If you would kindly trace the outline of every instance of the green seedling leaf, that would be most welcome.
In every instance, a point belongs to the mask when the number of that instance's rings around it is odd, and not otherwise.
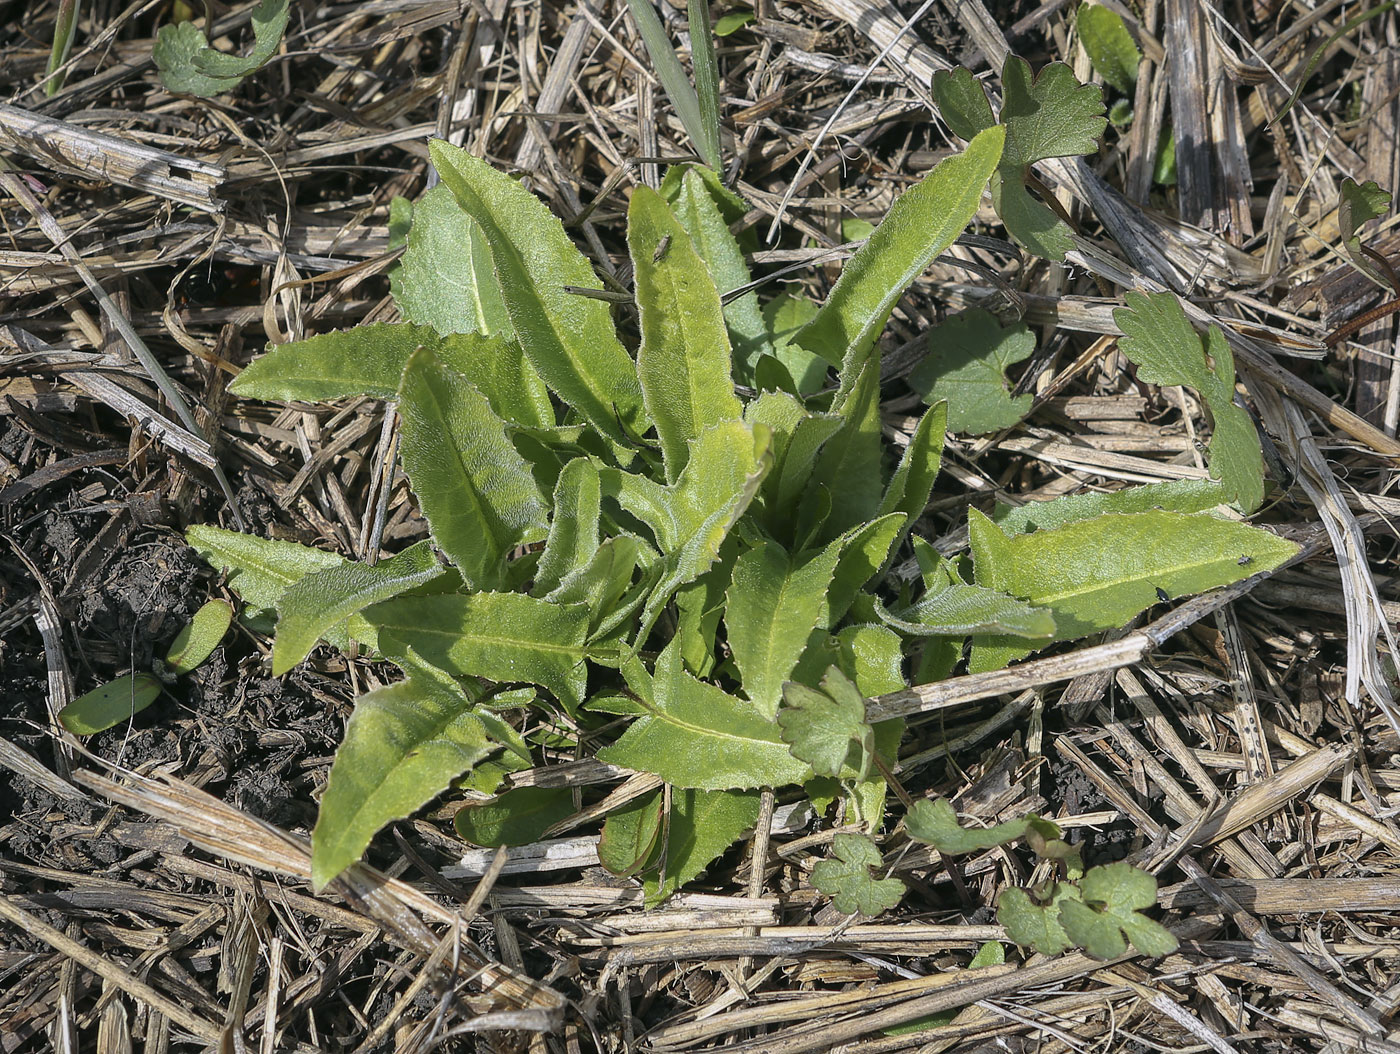
[[[262,617],[274,612],[287,588],[308,575],[331,568],[350,566],[352,562],[339,555],[285,541],[275,541],[204,525],[195,525],[186,530],[186,540],[207,563],[228,575],[228,584],[242,599],[250,616]],[[374,632],[363,619],[351,618],[347,628],[336,627],[324,635],[330,643],[342,648],[348,646],[351,637],[374,647]]]
[[[1208,407],[1215,428],[1210,443],[1210,469],[1212,477],[1221,481],[1227,499],[1248,514],[1260,506],[1264,494],[1262,452],[1257,431],[1245,410],[1235,404],[1235,374],[1232,354],[1220,328],[1212,325],[1203,346],[1179,302],[1170,292],[1146,295],[1131,291],[1124,297],[1128,307],[1114,311],[1114,321],[1124,333],[1118,348],[1138,366],[1138,378],[1157,385],[1187,385],[1199,392]]]
[[[454,679],[420,664],[407,679],[359,696],[331,770],[312,838],[312,882],[318,891],[359,858],[376,832],[386,823],[409,815],[446,788],[455,779],[498,748],[474,708],[473,701]]]
[[[875,612],[881,621],[908,636],[943,636],[956,637],[992,633],[1035,639],[1048,639],[1054,635],[1057,626],[1050,610],[1035,607],[1005,593],[975,585],[955,584],[925,595],[919,601],[895,614],[888,613],[879,602],[875,600]]]
[[[1170,125],[1164,124],[1158,135],[1153,172],[1154,183],[1164,186],[1174,186],[1177,182],[1177,169],[1174,130]]]
[[[517,546],[544,538],[547,529],[546,508],[528,464],[508,439],[504,424],[494,413],[484,395],[462,376],[444,366],[428,348],[421,348],[408,359],[400,388],[401,456],[405,470],[437,544],[459,570],[465,582],[473,589],[492,589],[504,584],[506,556]]]
[[[801,782],[810,776],[809,768],[791,756],[776,723],[749,703],[728,694],[715,685],[699,681],[685,671],[677,649],[673,645],[658,658],[647,715],[633,722],[616,743],[598,751],[599,761],[655,774],[676,787],[717,790],[778,787]]]
[[[982,434],[1013,426],[1031,409],[1032,395],[1011,396],[1006,377],[1007,368],[1030,357],[1035,348],[1035,338],[1023,323],[1003,328],[992,313],[976,308],[948,320],[929,332],[927,357],[911,372],[908,384],[930,404],[945,400],[948,404],[948,429],[963,434]]]
[[[746,407],[746,420],[752,427],[761,424],[771,431],[773,467],[760,488],[758,500],[762,508],[760,518],[774,537],[791,538],[796,524],[796,508],[808,486],[817,455],[823,445],[841,430],[844,422],[836,415],[808,413],[798,398],[786,392],[771,391],[762,393]]]
[[[888,485],[880,510],[881,516],[898,511],[906,515],[906,522],[900,538],[901,542],[925,510],[931,497],[933,486],[941,466],[941,457],[948,428],[948,407],[946,403],[936,403],[922,416]]]
[[[1049,206],[1031,196],[1025,184],[1025,171],[1008,168],[996,173],[991,180],[991,192],[993,207],[1013,238],[1030,252],[1043,258],[1056,261],[1063,260],[1066,253],[1074,248],[1073,231]]]
[[[845,616],[860,594],[860,590],[877,575],[886,564],[895,543],[903,531],[908,519],[904,513],[893,512],[851,529],[842,539],[841,555],[828,592],[828,609],[820,625],[827,628],[833,627]]]
[[[624,534],[609,538],[601,544],[585,566],[569,573],[547,599],[560,605],[582,604],[589,612],[589,642],[591,647],[600,637],[605,637],[617,630],[621,624],[635,617],[646,597],[636,590],[630,602],[625,602],[644,549],[644,543],[634,536]],[[594,658],[602,661],[595,651]]]
[[[783,686],[784,707],[777,716],[783,740],[788,744],[793,756],[807,763],[818,776],[837,777],[853,769],[861,780],[865,780],[874,750],[874,734],[865,717],[866,700],[849,679],[833,665],[823,677],[820,691],[790,681]]]
[[[722,165],[717,114],[709,114],[710,107],[702,108],[701,100],[686,74],[667,33],[650,0],[628,0],[628,7],[632,14],[652,65],[652,70],[665,91],[688,136],[707,165],[717,171]],[[697,68],[697,79],[701,76]]]
[[[439,577],[445,570],[434,555],[432,544],[425,540],[376,565],[349,563],[309,574],[287,588],[278,602],[279,618],[273,652],[272,668],[275,677],[285,673],[302,661],[321,638],[333,627],[372,604],[397,596]]]
[[[844,391],[855,382],[852,368],[866,357],[906,288],[962,233],[977,211],[987,180],[1001,158],[1004,134],[992,127],[975,135],[964,152],[941,161],[921,182],[900,197],[875,232],[845,266],[838,281],[812,321],[795,338],[796,343],[833,364],[842,366]]]
[[[205,662],[222,640],[232,622],[234,609],[227,601],[215,599],[204,604],[181,630],[172,643],[165,659],[165,665],[172,672],[178,674],[189,674]]]
[[[1084,2],[1078,9],[1075,22],[1081,42],[1094,68],[1107,83],[1124,95],[1132,94],[1143,57],[1120,15],[1101,4]]]
[[[984,88],[970,70],[964,67],[957,67],[951,70],[939,70],[932,77],[932,90],[940,115],[951,131],[960,138],[970,141],[979,133],[996,125],[996,119],[993,114]]]
[[[1156,905],[1157,883],[1151,875],[1122,861],[1090,869],[1080,882],[1080,899],[1065,899],[1060,905],[1060,923],[1069,938],[1091,955],[1101,959],[1111,959],[1125,954],[1127,947],[1124,934],[1142,954],[1157,957],[1177,951],[1178,943],[1175,937],[1157,922],[1139,912]]]
[[[1377,267],[1363,252],[1358,231],[1366,222],[1383,217],[1390,207],[1392,196],[1389,192],[1382,190],[1374,180],[1359,184],[1348,176],[1341,184],[1338,208],[1338,222],[1344,248],[1355,265],[1364,272],[1378,278]]]
[[[366,609],[362,617],[378,628],[380,648],[391,657],[412,648],[428,662],[456,676],[483,678],[499,682],[525,682],[542,686],[551,692],[570,712],[577,712],[586,688],[585,641],[588,629],[588,611],[581,605],[559,605],[515,593],[478,593],[469,595],[401,596]]]
[[[813,868],[811,876],[813,887],[832,896],[834,908],[843,913],[876,916],[897,905],[904,895],[905,886],[898,878],[874,878],[870,869],[882,866],[883,861],[879,850],[873,841],[864,835],[840,833],[833,836],[834,859],[819,861]]]
[[[473,333],[452,333],[440,337],[432,328],[409,323],[372,323],[355,329],[318,335],[298,342],[274,346],[251,364],[228,387],[234,394],[249,398],[282,401],[320,401],[367,396],[385,399],[396,398],[409,357],[421,347],[431,349],[444,364],[473,383],[488,398],[496,414],[522,427],[553,428],[554,416],[547,391],[514,342],[501,335],[487,337]]]
[[[1070,67],[1062,62],[1048,63],[1032,80],[1031,66],[1023,59],[1010,54],[1003,65],[1002,76],[1004,99],[1001,120],[1007,130],[1002,166],[1007,169],[1022,169],[1044,159],[1094,154],[1106,126],[1101,90],[1096,85],[1082,85],[1076,80]]]
[[[716,634],[724,609],[725,595],[740,548],[739,540],[731,534],[721,545],[719,557],[712,566],[694,581],[681,587],[674,596],[678,614],[674,640],[687,669],[702,679],[710,677],[715,665]]]
[[[403,319],[431,327],[439,334],[460,333],[500,334],[508,339],[514,334],[493,269],[489,246],[483,233],[447,187],[440,184],[428,190],[415,205],[401,263],[391,274],[391,288]]]
[[[731,35],[754,21],[755,17],[754,11],[741,9],[730,12],[720,17],[714,24],[714,36],[722,38]]]
[[[565,576],[586,566],[598,549],[601,514],[601,486],[597,467],[588,458],[575,458],[565,465],[559,476],[554,490],[553,511],[548,538],[536,572],[533,595],[546,596],[560,585]]]
[[[454,825],[459,835],[470,844],[489,848],[529,845],[540,840],[546,830],[577,812],[573,792],[567,788],[523,787],[510,790],[488,802],[470,803],[455,814]]]
[[[162,691],[162,683],[154,674],[144,673],[122,675],[88,692],[71,702],[59,712],[59,720],[68,731],[76,735],[91,735],[104,731],[128,720],[154,703]]]
[[[636,367],[647,411],[655,422],[669,481],[677,479],[689,458],[690,443],[706,428],[725,420],[739,421],[743,409],[733,390],[730,344],[717,290],[693,242],[658,193],[643,185],[634,190],[628,210],[628,244],[633,264],[642,335]]]
[[[738,241],[729,229],[735,198],[712,169],[688,165],[668,171],[662,190],[677,219],[689,235],[721,294],[748,285],[751,277]],[[741,378],[751,379],[753,360],[770,346],[767,329],[756,291],[749,291],[723,305],[723,314],[735,352],[735,368]],[[748,207],[741,202],[738,213],[741,217]]]
[[[921,799],[909,810],[906,821],[909,837],[933,846],[941,852],[951,855],[958,855],[1005,845],[1025,835],[1030,822],[1038,817],[1031,813],[1017,820],[1007,821],[985,829],[964,828],[958,824],[956,812],[950,802],[942,798],[931,801]]]
[[[782,388],[804,397],[817,393],[825,384],[829,366],[827,361],[794,343],[794,338],[812,319],[818,311],[817,305],[804,297],[784,292],[763,306],[761,314],[772,356],[792,380],[794,385],[792,389]],[[779,390],[762,382],[755,370],[755,386],[762,390]]]
[[[430,154],[439,175],[485,234],[507,311],[523,353],[547,385],[630,460],[631,437],[643,434],[648,425],[633,361],[618,340],[606,303],[566,291],[565,287],[601,288],[592,268],[569,239],[560,220],[553,216],[541,201],[515,181],[469,153],[440,140],[430,143]]]
[[[786,681],[803,653],[809,636],[826,611],[828,591],[840,556],[840,544],[833,544],[820,551],[790,555],[780,544],[769,540],[738,555],[727,594],[724,617],[729,645],[740,672],[744,692],[760,712],[771,718],[777,711]]]
[[[205,34],[190,22],[161,26],[152,54],[164,87],[171,92],[210,98],[236,88],[242,80],[269,61],[279,46],[289,20],[289,0],[262,0],[252,17],[252,26],[255,38],[254,48],[247,58],[221,53],[211,48]]]
[[[1160,592],[1173,598],[1192,595],[1274,568],[1298,552],[1295,544],[1258,528],[1206,515],[1156,511],[1127,515],[1105,515],[1054,529],[1009,537],[979,511],[969,510],[969,530],[977,583],[1019,597],[1053,612],[1056,640],[1072,640],[1096,631],[1120,627],[1141,612],[1160,602]],[[976,671],[1002,667],[1009,658],[1000,648],[1010,648],[1010,658],[1025,654],[1018,642],[985,638],[974,647],[973,666]]]
[[[1185,513],[1204,512],[1226,503],[1224,492],[1219,481],[1182,479],[1130,487],[1110,492],[1090,492],[1063,496],[1046,502],[1031,502],[1016,508],[998,504],[992,517],[996,523],[1007,534],[1021,534],[1060,527],[1108,513],[1127,514],[1163,510]]]
[[[759,797],[756,791],[709,791],[677,788],[672,791],[670,811],[665,820],[660,867],[646,876],[643,883],[646,906],[653,907],[699,874],[756,824],[759,813]]]
[[[1056,883],[1051,902],[1047,904],[1036,903],[1022,888],[1011,888],[1002,893],[998,903],[997,920],[1004,928],[1008,938],[1020,945],[1031,947],[1045,955],[1055,955],[1074,945],[1061,924],[1061,909],[1064,903],[1072,901],[1078,890],[1072,883]]]
[[[709,9],[709,0],[687,0],[688,31],[690,37],[691,63],[699,106],[701,126],[696,130],[702,138],[696,141],[701,144],[700,154],[710,162],[713,169],[721,168],[721,114],[723,102],[720,85],[720,78]]]
[[[632,800],[607,815],[598,845],[599,862],[609,871],[620,877],[629,877],[641,871],[654,854],[662,832],[663,792],[659,789]]]

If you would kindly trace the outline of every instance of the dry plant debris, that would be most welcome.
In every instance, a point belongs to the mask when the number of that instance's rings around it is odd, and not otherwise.
[[[1393,683],[1399,386],[1391,292],[1348,260],[1338,204],[1345,180],[1400,187],[1397,11],[1259,0],[1227,10],[1179,0],[1119,7],[1142,61],[1111,89],[1133,112],[1090,158],[1041,162],[1034,179],[1075,225],[1063,267],[1016,251],[991,211],[901,302],[886,360],[884,427],[900,441],[926,331],[950,313],[981,306],[1030,327],[1038,348],[1014,373],[1031,414],[999,434],[952,438],[925,531],[953,551],[966,509],[1206,475],[1201,408],[1189,394],[1141,382],[1119,350],[1113,312],[1128,291],[1176,290],[1197,322],[1220,325],[1277,461],[1263,518],[1304,545],[1287,571],[1153,612],[1151,620],[998,672],[963,676],[878,700],[884,716],[916,715],[896,773],[914,796],[951,798],[965,825],[1049,815],[1093,863],[1126,858],[1161,877],[1157,915],[1181,944],[1166,958],[1025,957],[989,919],[1001,891],[1036,878],[1031,855],[1003,847],[951,861],[895,830],[882,837],[883,867],[912,887],[900,910],[872,921],[841,916],[809,880],[843,828],[781,800],[766,802],[754,838],[658,911],[642,911],[640,888],[600,870],[592,818],[655,785],[596,761],[569,757],[510,777],[512,787],[571,787],[577,808],[527,851],[468,850],[443,810],[398,825],[324,897],[310,897],[306,831],[352,696],[386,676],[379,663],[325,654],[280,682],[267,676],[268,638],[246,630],[139,719],[79,744],[55,719],[76,694],[149,663],[209,594],[225,595],[180,540],[186,524],[217,521],[367,559],[427,534],[393,459],[395,420],[378,401],[279,410],[228,396],[225,385],[263,344],[392,316],[390,200],[427,189],[427,138],[444,137],[524,177],[569,224],[598,270],[624,284],[626,193],[690,150],[622,4],[428,0],[295,6],[281,51],[231,93],[204,100],[167,93],[151,60],[156,31],[185,4],[83,5],[59,91],[43,90],[60,3],[0,2],[0,218],[0,1050],[537,1050],[950,1051],[1394,1051],[1400,919],[1400,738],[1381,706]],[[1096,77],[1070,4],[757,0],[752,19],[719,41],[729,175],[750,203],[751,268],[821,296],[850,240],[956,144],[932,110],[932,75],[958,65],[999,72],[1008,53]],[[212,45],[247,54],[255,3],[210,9]],[[1363,229],[1362,241],[1384,260],[1400,247],[1392,216]],[[1176,184],[1160,184],[1161,130],[1175,129]],[[662,2],[662,22],[685,44],[684,9]]]

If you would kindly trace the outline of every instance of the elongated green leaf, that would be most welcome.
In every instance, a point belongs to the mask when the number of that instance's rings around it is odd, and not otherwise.
[[[997,525],[1009,535],[1058,527],[1107,513],[1138,513],[1161,509],[1183,513],[1203,512],[1225,503],[1226,499],[1220,482],[1211,480],[1172,480],[1159,483],[1130,487],[1110,492],[1090,492],[1065,496],[1044,502],[1031,502],[1016,508],[998,504],[992,516]]]
[[[630,435],[640,436],[648,427],[634,364],[618,340],[606,305],[596,299],[567,292],[565,286],[595,289],[601,287],[591,267],[568,238],[560,221],[533,195],[504,173],[442,140],[430,143],[430,154],[439,175],[486,235],[506,308],[523,352],[547,385],[584,417],[597,431],[625,449]]]
[[[470,698],[453,679],[423,668],[404,680],[359,696],[329,776],[312,839],[312,881],[318,891],[360,857],[375,833],[387,822],[409,815],[447,787],[450,782],[496,749]]]
[[[145,672],[120,676],[88,692],[71,702],[59,712],[59,720],[68,731],[76,735],[93,735],[123,723],[158,700],[162,688],[160,680],[152,674]]]
[[[297,342],[273,346],[268,353],[253,361],[229,386],[230,391],[243,397],[279,401],[323,401],[356,396],[391,398],[397,393],[402,373],[410,355],[420,346],[437,344],[436,334],[429,328],[408,323],[374,323],[347,330],[318,335]]]
[[[825,629],[835,626],[851,607],[861,588],[873,578],[886,563],[894,543],[899,536],[906,522],[904,513],[891,513],[849,530],[841,548],[842,555],[836,569],[828,596],[828,610],[821,623]]]
[[[174,673],[183,674],[192,672],[208,659],[223,638],[232,622],[234,609],[227,601],[215,599],[203,604],[189,622],[177,635],[172,643],[165,659],[166,667]]]
[[[836,441],[825,444],[817,456],[812,475],[812,484],[824,487],[830,498],[830,510],[820,536],[829,538],[853,526],[870,521],[878,514],[884,486],[884,453],[880,408],[880,365],[878,355],[872,354],[842,370],[842,386],[831,409],[844,423]],[[855,373],[849,389],[846,383]]]
[[[881,516],[900,511],[906,519],[899,541],[908,535],[928,505],[939,470],[948,426],[948,406],[944,403],[937,403],[924,413],[887,488],[879,511]]]
[[[379,628],[380,647],[391,656],[410,646],[428,662],[458,676],[474,676],[500,682],[527,682],[547,688],[572,712],[581,704],[586,684],[584,643],[588,628],[588,612],[580,605],[563,606],[514,593],[479,593],[467,595],[401,596],[366,609],[363,617]]]
[[[666,605],[680,587],[697,579],[715,563],[730,531],[749,506],[772,462],[769,450],[770,432],[760,424],[751,429],[739,422],[728,422],[707,429],[695,443],[689,464],[671,493],[670,506],[676,523],[678,544],[665,554],[658,583],[647,600],[636,643],[644,643]]]
[[[562,604],[583,604],[589,612],[590,640],[594,633],[606,630],[619,613],[622,600],[632,583],[642,547],[640,540],[632,535],[623,534],[606,539],[591,556],[587,564],[569,573],[548,597],[550,601]]]
[[[1137,365],[1141,380],[1160,385],[1187,385],[1198,390],[1208,406],[1214,426],[1210,447],[1210,468],[1212,476],[1220,480],[1227,499],[1247,513],[1261,505],[1264,493],[1262,455],[1259,437],[1247,413],[1234,403],[1235,374],[1232,354],[1221,330],[1212,324],[1203,346],[1175,295],[1168,293],[1145,295],[1130,291],[1125,298],[1128,307],[1114,311],[1114,321],[1124,332],[1118,348]]]
[[[287,588],[306,576],[329,568],[350,566],[351,562],[338,555],[290,542],[268,540],[207,525],[195,525],[186,530],[186,540],[207,563],[228,575],[228,584],[238,593],[252,617],[262,617],[274,611]],[[374,646],[374,632],[362,619],[351,618],[348,632],[340,626],[327,631],[324,638],[338,647],[347,647],[351,638]]]
[[[804,781],[810,774],[809,767],[791,756],[776,724],[753,705],[728,694],[716,686],[695,679],[685,671],[677,649],[669,648],[659,657],[652,685],[653,703],[646,715],[633,722],[614,745],[599,750],[597,757],[604,762],[656,774],[676,787],[712,790],[783,786]]]
[[[690,444],[705,428],[725,420],[738,420],[743,410],[733,390],[730,345],[717,290],[690,237],[658,193],[642,185],[633,192],[628,212],[628,242],[634,270],[642,333],[637,366],[645,406],[656,426],[669,480],[677,479],[689,458]]]
[[[281,675],[301,662],[324,634],[336,625],[370,605],[398,595],[439,577],[444,571],[428,541],[422,541],[376,565],[349,563],[309,574],[287,588],[278,603],[279,617],[272,664],[274,675]]]
[[[771,429],[773,467],[761,486],[758,499],[764,508],[761,517],[773,537],[792,539],[797,516],[797,507],[811,477],[818,453],[822,446],[842,429],[844,421],[834,414],[813,414],[808,412],[797,398],[786,392],[764,392],[746,407],[746,419],[751,425],[762,424]]]
[[[702,680],[709,677],[714,667],[717,630],[724,610],[725,596],[741,546],[738,538],[731,534],[721,546],[719,558],[703,573],[692,582],[680,587],[674,596],[678,615],[673,639],[687,668]]]
[[[759,795],[753,791],[709,791],[676,788],[671,795],[671,806],[666,821],[660,867],[644,878],[645,904],[652,908],[695,877],[756,824],[759,813]]]
[[[959,855],[1007,844],[1025,835],[1030,821],[1037,817],[1033,814],[985,828],[972,828],[959,825],[954,807],[945,799],[921,800],[910,809],[907,818],[907,828],[911,838],[930,845],[949,855]]]
[[[699,132],[704,138],[701,154],[708,159],[713,158],[712,167],[718,169],[721,163],[720,115],[723,107],[718,66],[708,0],[688,0],[687,7],[692,66],[701,119]]]
[[[252,17],[255,45],[248,57],[225,54],[212,49],[205,34],[189,21],[161,26],[152,53],[163,85],[168,91],[210,98],[236,88],[241,81],[271,59],[279,46],[289,20],[289,0],[262,0]]]
[[[730,648],[741,675],[744,692],[760,713],[772,718],[777,712],[785,680],[789,677],[807,645],[808,638],[827,609],[827,593],[842,550],[838,542],[816,552],[790,554],[777,542],[769,541],[739,554],[727,595],[724,619]]]
[[[439,185],[428,190],[416,203],[402,261],[391,277],[391,289],[404,320],[429,326],[439,334],[462,333],[500,334],[508,339],[514,335],[492,264],[489,246],[483,233],[446,186]]]
[[[1024,601],[981,586],[956,584],[926,595],[913,605],[892,615],[876,600],[876,612],[881,621],[909,636],[963,636],[994,633],[1037,639],[1048,639],[1055,633],[1055,621],[1049,610],[1033,607]]]
[[[1029,357],[1035,350],[1035,338],[1023,323],[1004,328],[990,312],[976,308],[945,321],[929,333],[927,357],[911,372],[908,384],[931,404],[945,399],[948,404],[947,426],[953,432],[979,434],[995,431],[1014,425],[1030,410],[1032,395],[1011,396],[1006,379],[1006,368]]]
[[[613,874],[624,877],[632,875],[641,870],[653,856],[661,835],[663,811],[663,792],[658,789],[625,804],[607,815],[598,845],[599,863]]]
[[[628,0],[628,6],[633,16],[655,73],[698,153],[711,168],[718,170],[721,166],[717,113],[708,115],[684,70],[667,33],[650,0]]]
[[[995,127],[979,132],[963,153],[945,159],[923,180],[900,197],[875,232],[849,262],[819,312],[795,339],[798,344],[847,370],[847,356],[863,357],[884,327],[898,299],[909,285],[962,233],[975,214],[988,179],[1001,157],[1004,134]]]
[[[1142,55],[1119,14],[1098,3],[1081,3],[1074,22],[1081,42],[1095,69],[1106,82],[1125,95],[1132,94],[1142,60]]]
[[[729,229],[729,221],[720,203],[732,196],[713,170],[699,166],[684,166],[667,172],[667,182],[673,182],[675,193],[669,193],[666,184],[661,187],[678,220],[690,236],[698,253],[705,263],[721,295],[748,284],[751,277],[738,242]],[[756,291],[749,291],[723,305],[723,315],[734,347],[736,372],[744,368],[751,370],[753,360],[768,347],[768,331]],[[681,173],[673,178],[672,171]]]
[[[540,559],[532,592],[535,596],[545,596],[558,587],[564,576],[587,565],[598,548],[601,511],[601,484],[596,466],[588,458],[576,458],[564,466],[555,485],[550,529],[543,554]]]
[[[528,845],[540,840],[547,829],[575,812],[574,793],[570,788],[521,787],[510,790],[491,801],[469,804],[457,812],[454,818],[454,825],[459,835],[470,844],[491,848]]]
[[[795,393],[806,397],[818,392],[824,385],[830,364],[826,360],[794,343],[796,336],[815,316],[818,310],[817,305],[799,294],[784,292],[763,306],[762,318],[773,357],[786,369],[795,386]],[[762,388],[758,375],[755,371],[755,386]]]
[[[969,528],[978,584],[1014,595],[1053,612],[1057,639],[1073,639],[1098,630],[1116,628],[1159,601],[1159,590],[1173,598],[1202,592],[1277,566],[1297,552],[1297,545],[1258,528],[1206,515],[1158,511],[1126,515],[1104,515],[1055,529],[1008,537],[981,513],[969,510]],[[1005,644],[1021,655],[1017,643],[992,639],[980,642],[973,655],[975,669],[982,670],[1006,656],[992,645]]]
[[[545,506],[528,465],[507,438],[503,425],[481,393],[459,374],[444,367],[427,348],[414,352],[405,368],[400,395],[400,413],[403,421],[401,447],[403,465],[438,544],[473,589],[490,589],[504,582],[504,558],[515,546],[544,537],[547,527]]]

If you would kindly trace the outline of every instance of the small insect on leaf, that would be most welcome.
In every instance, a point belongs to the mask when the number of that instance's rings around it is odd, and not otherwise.
[[[653,263],[659,263],[666,255],[670,247],[672,239],[672,235],[666,234],[659,241],[653,253]]]
[[[1156,587],[1156,596],[1161,603],[1168,603],[1171,599],[1170,595],[1161,587]]]
[[[149,672],[121,676],[92,690],[70,703],[59,713],[59,720],[69,732],[79,735],[91,735],[116,726],[148,707],[159,697],[162,687],[160,680]]]

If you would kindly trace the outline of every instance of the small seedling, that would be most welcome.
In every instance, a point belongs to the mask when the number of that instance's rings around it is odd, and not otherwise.
[[[173,641],[164,661],[156,660],[154,672],[123,675],[92,690],[68,704],[58,715],[59,720],[68,731],[77,735],[90,735],[107,730],[129,719],[155,702],[164,686],[174,682],[178,675],[191,673],[207,660],[227,632],[233,617],[233,607],[225,600],[211,600],[201,607]]]

